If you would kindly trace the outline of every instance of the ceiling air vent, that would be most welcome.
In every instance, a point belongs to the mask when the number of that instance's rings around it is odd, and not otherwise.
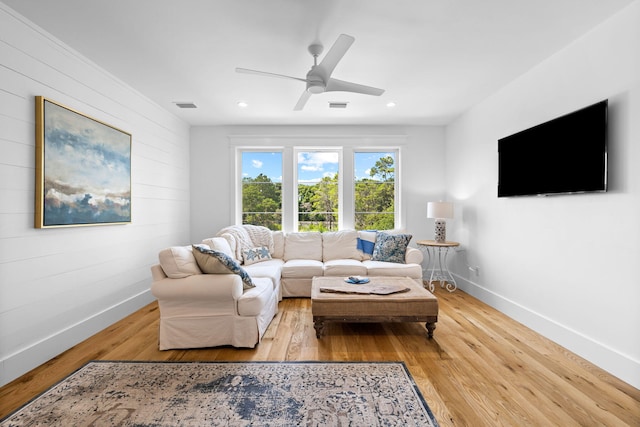
[[[197,106],[192,102],[174,102],[175,105],[180,108],[197,108]]]
[[[329,102],[329,108],[346,108],[348,103],[346,102]]]

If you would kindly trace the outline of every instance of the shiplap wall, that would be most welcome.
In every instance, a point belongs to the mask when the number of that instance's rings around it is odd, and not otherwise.
[[[151,301],[149,267],[157,261],[157,252],[165,246],[189,243],[190,190],[189,185],[189,126],[12,10],[0,2],[0,385],[3,385]],[[35,98],[42,95],[132,134],[132,224],[122,225],[45,229],[34,229],[35,135]]]

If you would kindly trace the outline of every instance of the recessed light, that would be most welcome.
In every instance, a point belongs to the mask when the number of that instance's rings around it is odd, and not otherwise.
[[[393,108],[396,107],[396,103],[394,102],[389,102],[385,105],[389,108]]]
[[[248,103],[247,103],[243,101],[238,101],[240,102],[237,102],[238,107],[243,108],[244,108],[248,107]]]

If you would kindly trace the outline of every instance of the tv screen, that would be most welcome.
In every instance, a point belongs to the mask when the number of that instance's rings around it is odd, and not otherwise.
[[[588,192],[603,192],[607,190],[607,117],[608,101],[605,100],[595,104],[501,139],[498,142],[499,170],[498,177],[498,197],[581,193]]]

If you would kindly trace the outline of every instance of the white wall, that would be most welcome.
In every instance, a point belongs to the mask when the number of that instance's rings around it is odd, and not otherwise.
[[[636,2],[469,111],[448,127],[446,133],[447,191],[463,210],[461,219],[452,223],[450,238],[461,241],[466,250],[456,257],[455,268],[462,281],[462,288],[638,388],[640,384],[640,280],[636,271],[640,254],[640,95],[640,2]],[[497,173],[497,139],[607,98],[609,102],[609,193],[498,199],[496,195]],[[479,276],[469,272],[465,264],[481,267]]]
[[[44,362],[151,301],[149,268],[162,247],[189,241],[189,126],[142,96],[48,34],[0,3],[0,201],[0,375],[0,386]],[[42,95],[132,134],[132,224],[124,225],[47,229],[34,229],[35,135],[35,95]]]
[[[412,242],[422,239],[433,238],[433,220],[426,220],[426,203],[430,200],[437,200],[444,197],[444,129],[440,127],[359,126],[227,126],[225,127],[193,127],[191,133],[191,175],[193,196],[191,207],[191,241],[197,242],[216,233],[220,229],[232,223],[233,184],[234,152],[230,144],[230,137],[272,136],[290,139],[294,136],[300,136],[301,145],[304,138],[324,138],[328,140],[345,137],[358,137],[370,135],[380,138],[386,135],[406,135],[406,143],[401,150],[400,169],[405,222],[404,228],[414,236]]]

